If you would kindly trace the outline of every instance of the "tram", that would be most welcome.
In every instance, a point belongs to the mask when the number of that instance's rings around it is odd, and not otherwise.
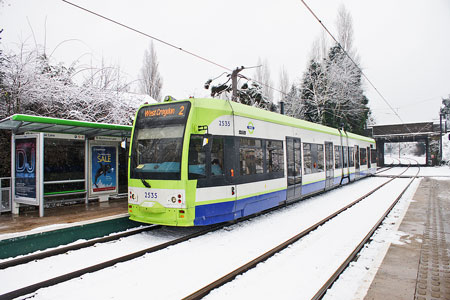
[[[217,99],[193,99],[145,105],[138,109],[134,122],[129,157],[128,180],[128,209],[131,220],[146,223],[174,226],[199,226],[235,220],[273,207],[287,204],[316,193],[322,192],[372,174],[376,169],[376,156],[375,141],[370,138],[230,101]]]

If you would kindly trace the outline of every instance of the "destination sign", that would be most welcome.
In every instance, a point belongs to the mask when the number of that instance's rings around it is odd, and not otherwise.
[[[185,117],[186,113],[187,113],[188,103],[176,103],[172,104],[166,104],[159,106],[153,106],[147,107],[144,109],[143,116],[146,118],[164,118],[168,117],[173,118],[181,118]]]
[[[155,105],[148,106],[141,108],[138,114],[137,126],[140,128],[146,127],[151,125],[164,124],[181,124],[185,122],[189,114],[191,102],[177,102],[175,103],[167,103]]]

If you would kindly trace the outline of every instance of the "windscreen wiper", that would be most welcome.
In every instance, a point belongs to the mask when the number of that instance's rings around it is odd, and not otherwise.
[[[145,187],[150,188],[151,188],[151,185],[145,180],[140,172],[135,172],[138,176],[141,181]],[[136,169],[137,165],[137,163],[133,155],[130,156],[131,159],[133,168]]]

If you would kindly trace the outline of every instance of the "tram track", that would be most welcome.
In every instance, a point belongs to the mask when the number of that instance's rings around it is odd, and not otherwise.
[[[318,228],[348,209],[354,206],[391,182],[403,175],[409,168],[411,164],[408,167],[395,177],[378,186],[349,204],[335,212],[275,247],[231,272],[205,286],[191,294],[183,298],[183,300],[188,300],[201,299],[207,295],[213,290],[219,288],[239,276],[254,268],[259,264],[267,260],[305,237]],[[371,230],[358,245],[348,258],[346,259],[336,271],[319,290],[314,297],[314,299],[320,299],[328,289],[336,280],[339,276],[354,259],[361,249],[367,242],[386,217],[406,191],[417,176],[420,170],[420,168],[416,175],[409,183],[405,189],[404,189]]]
[[[11,299],[22,296],[27,295],[36,291],[39,289],[55,285],[81,276],[85,274],[95,272],[115,265],[119,263],[128,261],[142,256],[146,254],[152,253],[169,247],[186,241],[205,234],[222,228],[230,224],[222,223],[193,233],[150,247],[128,254],[106,261],[67,273],[45,280],[5,293],[0,295],[0,300],[7,299]]]
[[[129,261],[147,254],[153,253],[184,242],[189,240],[221,229],[237,222],[233,221],[204,227],[204,229],[195,231],[194,233],[188,234],[181,237],[131,253],[96,264],[44,280],[0,295],[0,300],[6,299],[10,299],[30,294],[42,288],[49,287],[79,277],[88,273],[96,272],[113,266],[119,263]],[[18,258],[5,261],[0,264],[0,270],[16,267],[34,261],[42,260],[54,256],[62,254],[67,254],[71,251],[78,250],[94,246],[100,243],[104,243],[120,239],[120,238],[127,237],[148,231],[160,229],[164,227],[160,225],[151,225],[145,227],[110,236],[99,238],[76,244],[50,250]],[[244,221],[272,211],[279,208],[275,207],[240,219],[239,221]]]
[[[85,274],[95,272],[115,265],[121,262],[125,262],[144,255],[148,253],[152,253],[166,248],[206,234],[210,232],[218,230],[228,226],[232,223],[224,223],[218,225],[209,227],[206,229],[176,239],[129,254],[113,259],[84,268],[83,268],[33,284],[8,292],[0,296],[0,299],[8,299],[23,296],[33,293],[39,289],[55,285],[69,280],[75,278],[77,278]],[[332,215],[336,215],[357,203],[355,201]],[[370,193],[372,193],[379,189],[393,180],[394,178],[387,181],[379,186]],[[321,222],[320,224],[316,224],[310,227],[310,231],[314,230],[313,227],[316,228],[326,222]],[[255,214],[244,219],[250,219],[255,217]],[[270,210],[263,212],[264,214],[275,209],[271,209]],[[360,202],[364,196],[358,199]],[[266,258],[266,259],[270,257],[269,253]],[[367,193],[364,197],[368,197]],[[301,238],[300,235],[297,240]],[[405,170],[402,174],[407,171]]]
[[[336,281],[339,277],[345,270],[351,262],[355,260],[358,254],[361,250],[365,244],[367,244],[375,232],[381,225],[388,215],[392,210],[408,189],[413,182],[418,176],[420,172],[420,167],[418,162],[416,161],[418,169],[417,173],[413,176],[409,182],[388,208],[371,229],[345,260],[314,296],[312,299],[320,299],[324,296],[326,292]],[[399,176],[398,178],[403,178]]]
[[[33,261],[39,260],[66,253],[70,251],[78,250],[96,245],[96,244],[109,242],[133,235],[139,234],[143,232],[150,231],[161,228],[161,225],[150,225],[133,229],[119,233],[93,239],[83,242],[57,248],[15,258],[6,260],[0,263],[0,270],[16,266],[27,263]]]
[[[381,167],[376,171],[374,175],[376,175],[383,172],[387,171],[393,168],[394,166],[394,162],[393,162],[386,167]]]

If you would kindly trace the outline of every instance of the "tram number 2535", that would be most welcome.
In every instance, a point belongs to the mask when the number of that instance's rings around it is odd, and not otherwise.
[[[144,198],[149,199],[157,199],[158,197],[158,193],[156,192],[145,192]]]
[[[219,126],[224,127],[229,127],[231,126],[231,122],[229,121],[219,120]]]

